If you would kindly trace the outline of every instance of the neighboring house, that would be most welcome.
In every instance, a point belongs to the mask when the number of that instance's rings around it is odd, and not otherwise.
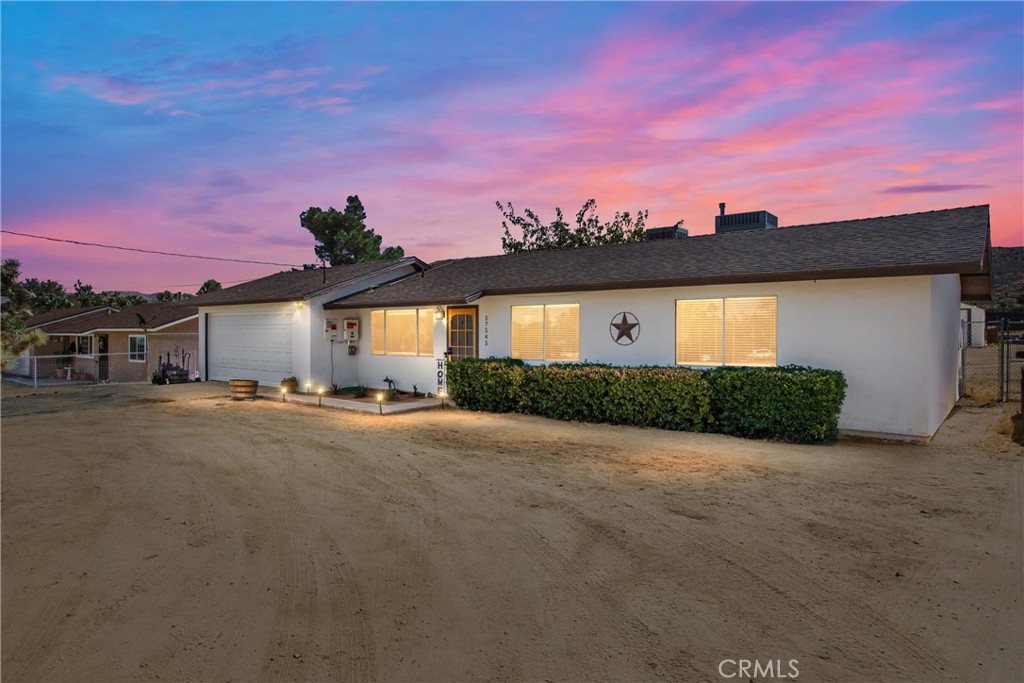
[[[343,383],[354,377],[353,372],[341,370],[343,349],[326,342],[324,303],[424,270],[428,265],[415,258],[399,259],[326,268],[284,272],[206,294],[191,301],[199,307],[200,353],[200,371],[203,378],[216,380],[253,379],[276,386],[286,377],[296,376],[307,382],[312,378],[320,384]],[[339,367],[332,380],[333,366]]]
[[[843,370],[849,386],[839,425],[847,433],[918,439],[930,439],[957,400],[961,300],[983,300],[991,297],[988,206],[973,207],[782,228],[768,211],[716,216],[716,234],[616,245],[442,261],[410,277],[324,299],[315,315],[357,328],[358,341],[330,343],[330,335],[309,335],[309,355],[321,356],[341,344],[352,347],[348,353],[334,353],[332,383],[380,386],[388,376],[403,390],[444,391],[445,358],[509,356],[532,362],[593,362],[623,365],[674,365],[691,367],[805,365]],[[290,373],[317,386],[329,383],[321,363],[295,358]]]
[[[30,370],[35,376],[70,381],[142,382],[150,380],[169,352],[171,365],[188,365],[195,373],[198,356],[198,312],[195,306],[184,303],[145,303],[120,311],[110,307],[98,307],[94,309],[69,309],[43,314],[29,319],[30,326],[44,330],[48,336],[47,344],[33,350],[34,361]]]

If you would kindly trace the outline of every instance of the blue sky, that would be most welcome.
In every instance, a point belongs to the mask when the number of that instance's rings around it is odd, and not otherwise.
[[[1024,16],[1021,3],[501,3],[175,3],[2,3],[2,210],[5,230],[170,251],[297,264],[313,261],[311,236],[299,226],[298,213],[312,205],[341,207],[350,193],[362,197],[372,229],[425,260],[500,252],[499,200],[552,217],[555,205],[572,214],[591,196],[603,215],[649,208],[652,226],[684,219],[692,233],[709,232],[720,200],[734,210],[771,209],[784,225],[990,203],[995,244],[1024,243],[1024,104]],[[274,272],[274,267],[184,260],[72,246],[3,235],[4,258],[20,258],[26,275],[117,289],[192,289],[210,276],[229,283]]]

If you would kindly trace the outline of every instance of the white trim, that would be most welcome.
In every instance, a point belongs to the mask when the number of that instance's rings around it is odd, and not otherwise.
[[[364,279],[379,275],[394,270],[407,267],[410,265],[419,264],[425,267],[429,265],[413,256],[403,258],[403,259],[387,267],[378,269],[357,277],[325,287],[302,295],[300,300],[307,301],[329,293],[332,290],[343,286],[350,285]],[[415,275],[415,272],[409,275]]]
[[[75,340],[76,348],[75,357],[92,358],[95,356],[95,349],[96,341],[93,334],[75,334]],[[90,347],[88,355],[81,352],[81,339],[86,338],[90,340],[89,345]]]
[[[128,334],[128,359],[130,363],[147,363],[147,356],[149,348],[147,335],[143,334]],[[131,348],[131,342],[133,338],[142,338],[144,347],[141,354],[142,358],[138,359],[132,358],[133,354],[137,356],[137,352],[133,352]]]

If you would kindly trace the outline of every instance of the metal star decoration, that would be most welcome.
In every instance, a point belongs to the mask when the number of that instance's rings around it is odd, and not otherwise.
[[[622,312],[614,316],[610,326],[610,332],[614,341],[621,345],[629,345],[636,341],[639,335],[639,322],[634,314],[626,312]]]

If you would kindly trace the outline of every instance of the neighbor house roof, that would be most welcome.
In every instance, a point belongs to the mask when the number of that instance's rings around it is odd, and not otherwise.
[[[98,332],[128,331],[133,332],[151,332],[198,317],[198,308],[190,302],[155,302],[136,305],[119,312],[65,320],[56,322],[43,327],[47,333],[53,335],[84,334]]]
[[[283,272],[206,294],[191,300],[198,306],[231,305],[293,301],[308,299],[345,284],[382,271],[413,265],[418,268],[426,268],[425,263],[413,257],[314,269]]]
[[[29,329],[42,326],[45,330],[49,324],[59,321],[64,321],[75,318],[81,318],[104,314],[108,312],[115,312],[119,310],[111,306],[94,306],[92,307],[73,307],[60,309],[46,312],[34,315],[25,320],[25,327]]]
[[[954,273],[960,274],[965,298],[990,298],[991,290],[988,205],[900,215],[719,234],[676,239],[459,259],[440,263],[425,272],[326,304],[324,308],[353,308],[467,303],[486,295],[494,295],[740,283]]]

